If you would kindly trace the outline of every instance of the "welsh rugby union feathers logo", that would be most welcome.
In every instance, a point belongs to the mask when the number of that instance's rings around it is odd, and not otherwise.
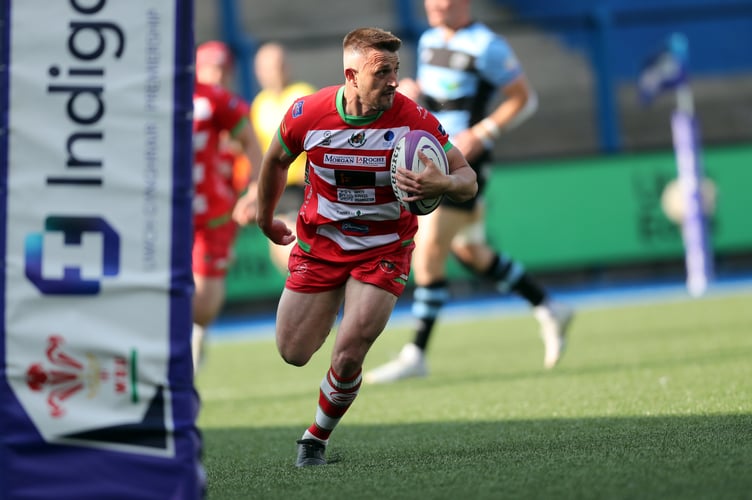
[[[31,364],[26,371],[26,385],[33,391],[44,395],[47,409],[51,417],[56,418],[64,417],[67,404],[79,397],[94,398],[102,391],[108,390],[119,396],[125,397],[136,394],[131,391],[131,365],[123,355],[105,359],[88,352],[82,357],[76,357],[64,349],[64,338],[59,335],[49,335],[45,351],[45,360]]]

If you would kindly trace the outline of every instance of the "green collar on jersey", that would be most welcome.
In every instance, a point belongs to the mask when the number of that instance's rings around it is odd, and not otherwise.
[[[361,126],[369,124],[380,118],[384,111],[381,111],[375,115],[363,116],[346,115],[343,105],[344,99],[344,93],[345,85],[341,86],[336,95],[336,107],[339,114],[346,123],[356,126]]]

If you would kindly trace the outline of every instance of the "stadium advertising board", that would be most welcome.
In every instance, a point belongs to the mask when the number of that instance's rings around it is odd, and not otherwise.
[[[551,160],[499,165],[491,169],[485,196],[487,211],[487,236],[492,243],[525,262],[526,267],[533,271],[574,271],[670,260],[681,260],[683,256],[682,226],[668,217],[662,204],[677,178],[677,159],[672,151],[576,159]],[[752,233],[749,229],[748,215],[752,207],[747,187],[752,184],[752,146],[743,145],[709,148],[702,150],[705,177],[717,195],[709,214],[709,228],[713,252],[720,257],[752,251]],[[236,259],[228,276],[228,300],[238,302],[278,296],[284,285],[284,277],[269,261],[266,239],[256,226],[242,228],[236,246]],[[453,258],[448,266],[449,278],[472,277]]]
[[[487,218],[489,238],[510,253],[523,259],[528,267],[535,270],[574,270],[674,260],[680,262],[684,255],[681,224],[667,216],[663,203],[667,189],[675,184],[678,171],[674,152],[664,152],[521,164],[498,169],[489,180],[488,212],[499,216]],[[709,212],[708,221],[714,253],[719,256],[749,252],[752,248],[752,238],[747,217],[752,205],[746,188],[752,180],[752,170],[748,168],[752,157],[752,149],[748,146],[706,148],[703,152],[704,173],[718,195]],[[522,212],[517,207],[524,206],[531,195],[537,201]]]
[[[0,165],[2,216],[0,236],[4,270],[0,295],[3,320],[0,347],[3,372],[0,389],[0,498],[198,498],[203,493],[199,457],[200,439],[195,425],[198,403],[193,384],[190,349],[191,133],[191,103],[193,44],[192,0],[5,0],[2,4]]]

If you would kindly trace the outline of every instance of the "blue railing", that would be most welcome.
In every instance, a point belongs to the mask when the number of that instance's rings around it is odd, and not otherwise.
[[[252,61],[257,48],[257,43],[243,28],[240,24],[242,17],[239,9],[237,0],[220,0],[220,31],[224,39],[235,55],[236,67],[236,75],[239,94],[250,102],[258,90],[258,85],[253,74]]]

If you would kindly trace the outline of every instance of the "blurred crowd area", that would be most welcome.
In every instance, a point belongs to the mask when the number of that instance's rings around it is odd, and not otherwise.
[[[752,137],[752,2],[746,0],[720,0],[720,4],[704,0],[657,0],[649,5],[667,4],[664,10],[632,11],[622,16],[570,18],[561,14],[561,2],[548,1],[523,2],[491,0],[475,0],[472,7],[477,18],[505,35],[516,52],[539,95],[540,106],[536,116],[498,142],[494,157],[501,163],[513,161],[660,150],[671,148],[670,118],[675,106],[673,94],[667,92],[647,107],[640,102],[636,85],[639,71],[634,68],[634,60],[648,59],[652,54],[646,47],[658,47],[677,27],[690,29],[690,71],[694,59],[710,67],[691,75],[691,85],[704,146],[750,143]],[[234,49],[252,55],[253,47],[266,41],[278,41],[288,49],[293,78],[321,87],[342,82],[341,41],[345,33],[358,26],[379,26],[399,34],[405,42],[401,55],[403,76],[413,76],[415,67],[415,34],[409,30],[404,17],[413,17],[413,28],[425,23],[422,2],[370,2],[286,0],[282,2],[263,2],[256,0],[196,0],[196,43],[212,39],[229,40]],[[738,47],[725,48],[712,36],[720,22],[739,32],[734,39],[750,53],[746,69],[736,61],[734,67],[724,67],[723,58],[733,48],[738,59]],[[625,3],[618,0],[578,0],[594,13],[608,13],[598,7]],[[250,98],[254,92],[238,74],[236,90]],[[251,62],[240,60],[237,67],[253,83]],[[237,9],[235,18],[227,20],[223,10],[228,4]],[[227,27],[233,25],[243,38],[243,43],[229,35]],[[705,34],[703,23],[711,18],[716,26]],[[611,28],[604,38],[599,22]],[[535,15],[524,12],[524,6],[537,9]],[[629,56],[632,65],[620,64]],[[405,4],[410,6],[409,16],[405,16]],[[587,47],[576,40],[585,38]],[[604,65],[610,73],[603,75]]]

